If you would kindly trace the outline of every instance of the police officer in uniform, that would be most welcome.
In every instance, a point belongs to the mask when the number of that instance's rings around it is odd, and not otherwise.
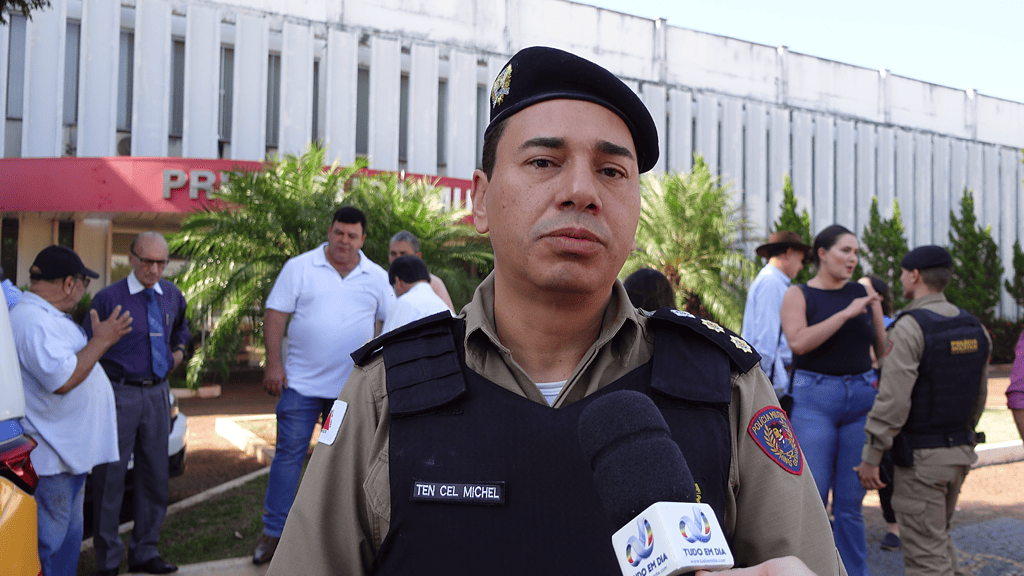
[[[889,350],[882,363],[879,392],[867,419],[865,444],[860,465],[856,469],[866,489],[879,489],[889,480],[880,478],[878,465],[883,452],[891,447],[895,469],[892,501],[902,541],[906,575],[962,575],[949,531],[959,492],[971,465],[977,460],[974,448],[978,440],[974,431],[984,407],[987,390],[987,369],[991,342],[987,332],[974,316],[948,302],[943,293],[952,276],[953,260],[945,248],[931,245],[916,248],[903,257],[901,279],[906,297],[913,299],[889,330],[887,346]]]
[[[651,170],[658,158],[657,130],[650,114],[633,91],[608,71],[582,58],[552,48],[532,47],[515,54],[493,83],[481,170],[474,172],[473,215],[477,231],[490,234],[496,265],[459,317],[432,316],[390,332],[353,354],[357,366],[323,429],[268,574],[527,574],[620,574],[609,536],[617,529],[606,517],[575,433],[580,413],[596,396],[628,388],[649,394],[660,408],[694,475],[699,499],[715,508],[739,566],[760,565],[756,573],[844,574],[822,504],[791,429],[749,344],[713,322],[666,308],[650,315],[636,311],[616,277],[633,246],[640,210],[639,174]]]

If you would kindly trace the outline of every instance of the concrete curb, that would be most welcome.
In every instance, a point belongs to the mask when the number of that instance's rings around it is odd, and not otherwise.
[[[1003,442],[983,445],[976,447],[976,452],[978,456],[978,460],[971,468],[1015,462],[1024,460],[1024,443],[1020,439]]]
[[[216,418],[215,429],[217,434],[225,438],[246,455],[253,457],[260,463],[268,465],[272,462],[276,448],[269,445],[256,435],[238,425],[237,421],[252,420],[264,420],[275,416],[260,415],[251,416]]]
[[[222,493],[229,491],[246,483],[258,477],[269,473],[270,467],[268,466],[214,487],[168,506],[167,512],[168,516],[202,502]],[[129,521],[119,526],[118,534],[128,533],[134,526],[134,521]],[[82,541],[81,551],[84,552],[94,549],[93,537]]]
[[[216,398],[221,396],[222,388],[219,384],[201,386],[195,389],[187,388],[171,388],[171,392],[177,399],[188,398]]]

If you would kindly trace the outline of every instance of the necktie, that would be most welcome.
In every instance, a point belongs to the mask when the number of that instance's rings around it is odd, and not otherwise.
[[[152,370],[157,379],[163,379],[168,371],[167,346],[163,332],[164,328],[162,320],[162,315],[156,300],[154,288],[146,288],[144,291],[147,298],[147,313],[149,328],[149,334],[152,362]]]

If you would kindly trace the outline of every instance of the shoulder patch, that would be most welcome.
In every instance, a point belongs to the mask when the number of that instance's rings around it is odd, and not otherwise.
[[[650,316],[652,320],[672,325],[685,327],[691,331],[708,339],[725,352],[739,371],[745,373],[758,364],[760,356],[747,342],[730,330],[709,319],[699,318],[687,312],[666,308],[661,308]]]
[[[347,403],[340,400],[336,400],[322,427],[317,442],[329,445],[333,444],[337,436],[338,432],[347,410]]]
[[[765,454],[773,461],[789,473],[796,475],[802,475],[803,461],[798,442],[788,419],[781,409],[775,406],[766,406],[752,417],[748,426],[748,432]]]

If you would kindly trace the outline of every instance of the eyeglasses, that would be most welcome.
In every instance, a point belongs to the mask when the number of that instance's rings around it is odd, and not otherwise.
[[[82,275],[76,275],[75,278],[82,281],[84,289],[85,288],[86,288],[90,285],[91,279],[92,278]]]
[[[138,259],[142,264],[144,268],[148,268],[156,264],[159,268],[164,268],[168,264],[168,260],[155,260],[144,258],[140,256],[132,250],[129,252]]]

